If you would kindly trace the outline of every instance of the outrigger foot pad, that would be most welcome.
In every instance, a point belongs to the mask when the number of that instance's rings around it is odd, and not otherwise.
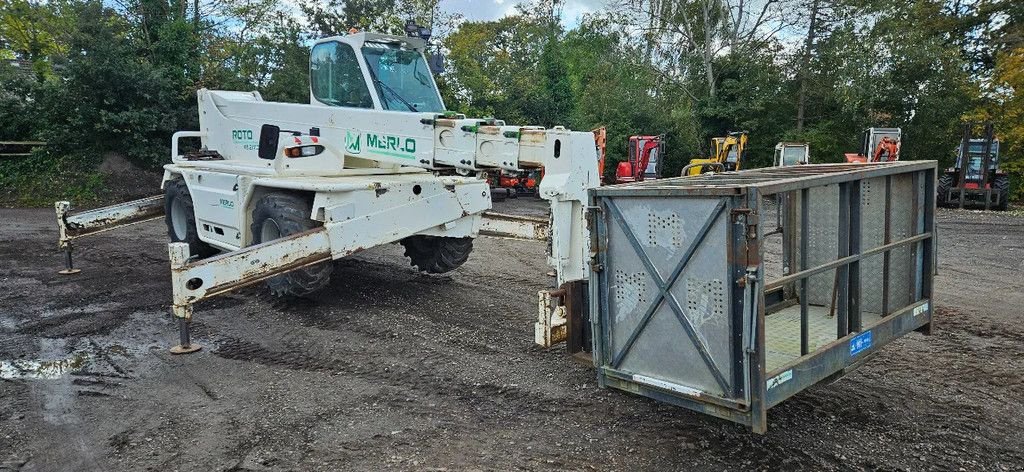
[[[173,347],[169,350],[172,355],[190,354],[198,351],[202,348],[200,345],[191,343],[190,338],[190,320],[183,318],[178,318],[179,332],[179,344]]]
[[[201,345],[195,344],[190,344],[188,345],[177,345],[171,348],[170,348],[169,352],[173,355],[190,354],[198,351],[202,349]]]
[[[72,249],[69,243],[68,246],[63,249],[65,256],[65,263],[66,267],[58,272],[58,274],[65,275],[77,274],[82,271],[80,269],[74,268],[72,258]]]

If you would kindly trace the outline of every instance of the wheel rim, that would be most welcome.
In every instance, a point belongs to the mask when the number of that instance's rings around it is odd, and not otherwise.
[[[261,225],[260,238],[260,242],[272,241],[281,237],[281,230],[275,220],[267,218]]]
[[[173,199],[171,203],[171,220],[172,226],[175,236],[178,241],[184,241],[187,237],[187,217],[188,215],[184,205],[179,199]]]

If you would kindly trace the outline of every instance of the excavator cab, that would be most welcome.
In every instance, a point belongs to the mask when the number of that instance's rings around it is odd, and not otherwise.
[[[627,161],[620,162],[616,168],[615,183],[627,183],[660,178],[665,147],[665,135],[649,136],[636,135],[629,138]]]
[[[730,132],[724,137],[718,137],[712,138],[712,144],[714,156],[710,158],[699,158],[691,159],[690,164],[684,167],[682,172],[682,176],[693,176],[711,172],[735,171],[741,169],[748,137],[748,131]]]
[[[809,163],[809,146],[807,143],[785,142],[780,142],[775,146],[774,167],[780,167],[796,165],[803,165]]]
[[[901,128],[869,128],[864,134],[862,148],[859,153],[845,153],[845,160],[850,163],[864,163],[887,162],[898,161],[901,147]]]

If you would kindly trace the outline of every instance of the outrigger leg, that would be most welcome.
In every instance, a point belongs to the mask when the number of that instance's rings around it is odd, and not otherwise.
[[[192,304],[187,302],[181,304],[176,296],[172,308],[172,312],[178,323],[179,333],[179,344],[169,349],[170,353],[175,355],[195,353],[203,348],[200,345],[191,343],[190,336],[190,325],[192,316]],[[169,256],[172,273],[182,270],[186,267],[190,254],[188,243],[172,243],[168,245],[169,251]]]
[[[57,272],[64,275],[80,273],[80,269],[74,268],[72,256],[74,239],[158,218],[163,215],[163,195],[155,196],[77,213],[70,215],[71,202],[65,201],[54,202],[59,232],[59,245],[65,256],[65,268]]]
[[[67,214],[70,209],[70,203],[66,201],[61,201],[54,203],[58,221],[62,224],[59,224],[60,236],[59,244],[65,255],[65,268],[57,272],[63,275],[78,274],[81,270],[73,267],[73,262],[72,255],[73,247],[71,241],[67,234],[65,222]]]

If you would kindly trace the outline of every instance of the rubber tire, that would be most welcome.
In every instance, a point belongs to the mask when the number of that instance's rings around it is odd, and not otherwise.
[[[309,199],[299,195],[284,193],[272,193],[261,198],[255,205],[252,212],[252,222],[250,229],[254,245],[262,243],[262,229],[264,222],[271,218],[280,230],[280,238],[322,226],[321,222],[310,219],[311,203]],[[274,296],[283,298],[306,297],[328,286],[333,268],[331,261],[325,261],[288,272],[268,279],[266,285]]]
[[[466,262],[473,248],[473,238],[456,238],[421,235],[416,235],[404,239],[399,242],[405,247],[405,255],[410,258],[411,265],[426,273],[437,274],[448,272],[460,266]]]
[[[997,210],[1004,211],[1008,209],[1008,204],[1010,193],[1010,183],[1008,175],[997,175],[993,177],[992,188],[998,192],[1001,195],[1002,199],[999,204],[994,208]]]
[[[200,240],[196,222],[194,206],[188,187],[181,178],[166,182],[165,189],[164,207],[165,215],[165,223],[167,227],[169,239],[173,242],[184,242],[189,244],[190,255],[205,258],[218,253],[217,249]],[[173,216],[172,208],[175,201],[180,201],[186,213],[186,234],[185,238],[179,238],[174,229],[172,220]]]
[[[949,190],[953,187],[954,175],[951,173],[944,173],[939,178],[937,184],[937,205],[941,207],[949,206],[949,202],[946,200],[949,194]]]

